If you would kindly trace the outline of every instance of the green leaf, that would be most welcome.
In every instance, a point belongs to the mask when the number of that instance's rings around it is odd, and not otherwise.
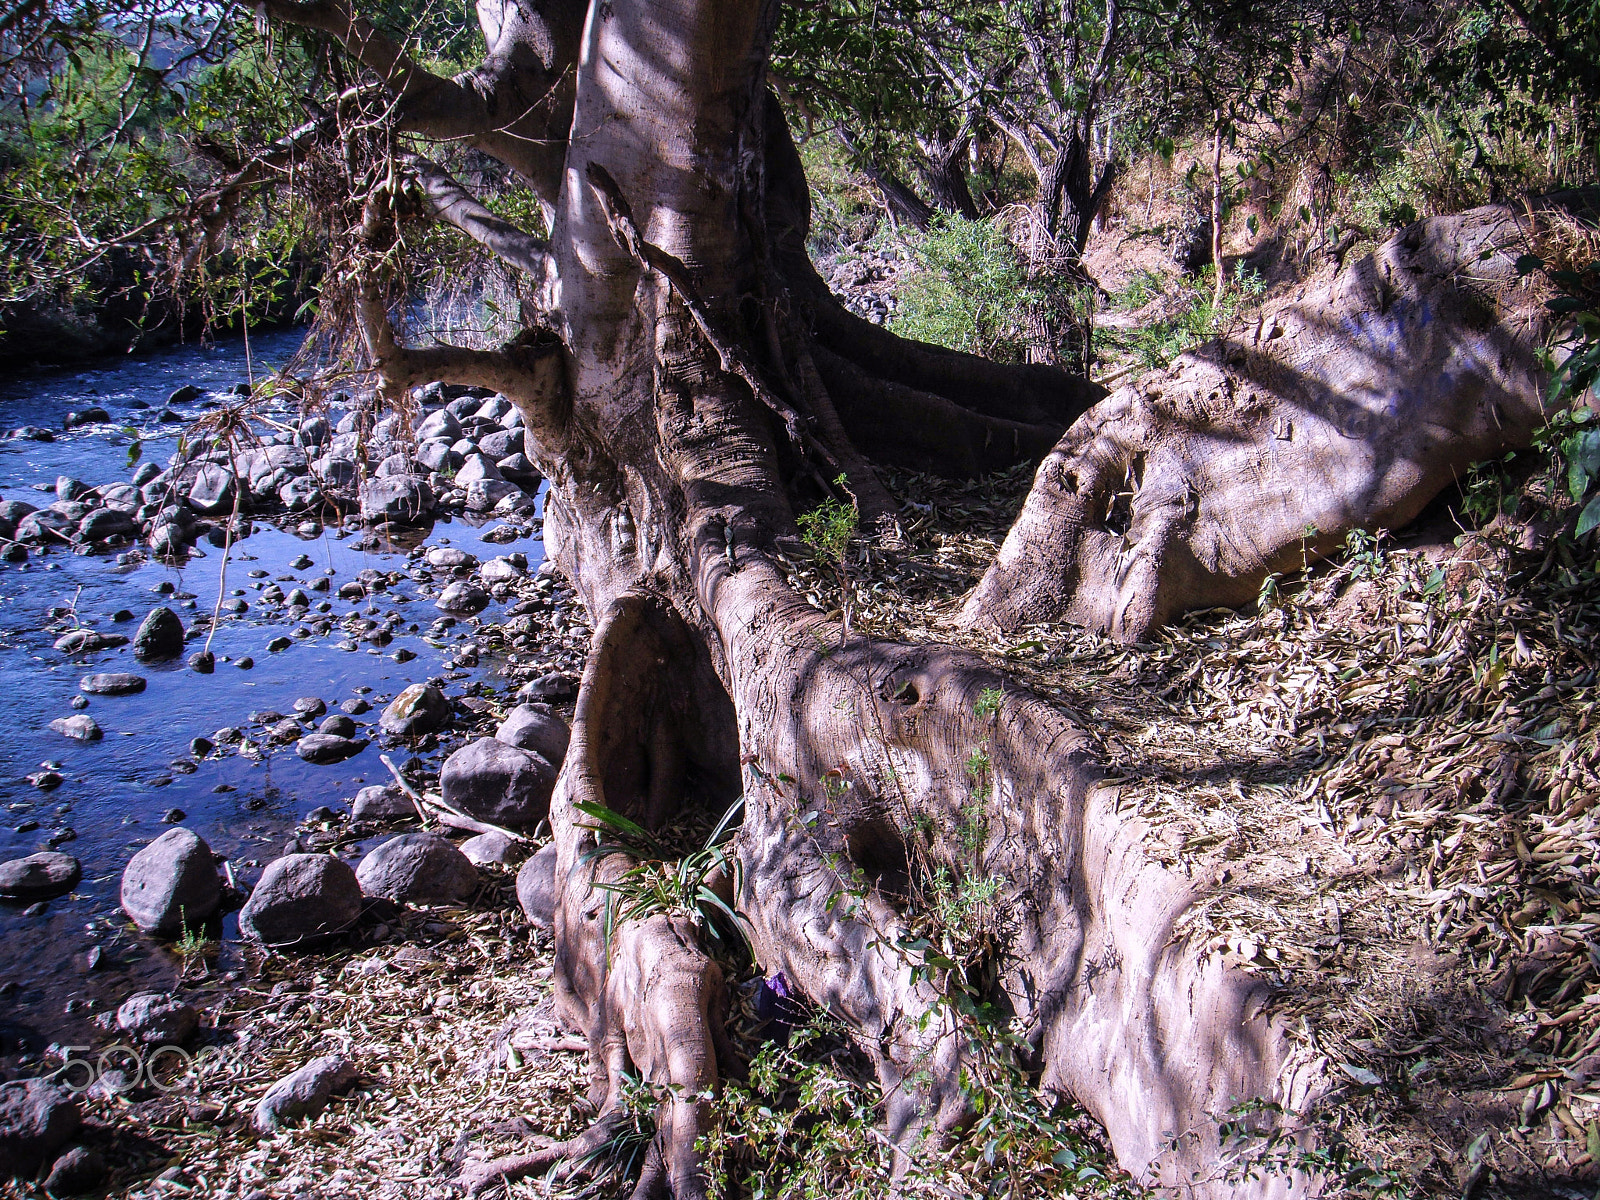
[[[1544,259],[1536,254],[1523,254],[1516,259],[1515,268],[1519,275],[1527,275],[1542,268],[1545,264]]]
[[[1600,494],[1596,494],[1581,513],[1575,531],[1575,535],[1580,537],[1586,535],[1600,525]]]

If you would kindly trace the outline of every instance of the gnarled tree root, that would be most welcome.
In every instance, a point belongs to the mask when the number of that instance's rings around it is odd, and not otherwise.
[[[1131,642],[1183,610],[1249,602],[1270,572],[1286,572],[1337,547],[1353,528],[1399,528],[1473,463],[1527,444],[1544,418],[1545,379],[1537,356],[1550,330],[1542,291],[1519,276],[1515,261],[1535,245],[1546,213],[1491,206],[1416,223],[1324,285],[1264,310],[1250,328],[1230,334],[1117,391],[1075,422],[1037,470],[1032,490],[996,561],[965,603],[963,620],[1005,629],[1062,618]]]

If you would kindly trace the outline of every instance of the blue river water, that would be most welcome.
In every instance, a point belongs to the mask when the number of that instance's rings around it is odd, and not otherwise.
[[[26,564],[0,563],[0,861],[52,845],[81,859],[85,877],[76,891],[31,914],[27,906],[0,900],[0,1062],[49,1040],[82,1039],[88,1020],[139,985],[163,988],[173,983],[176,963],[167,949],[138,937],[117,907],[119,872],[134,851],[169,827],[162,818],[174,809],[248,880],[251,863],[275,858],[303,815],[320,805],[340,806],[365,784],[389,781],[377,743],[337,766],[305,764],[288,745],[263,758],[191,756],[190,742],[225,727],[245,726],[252,711],[292,714],[296,698],[319,697],[332,710],[359,695],[373,707],[355,720],[373,728],[385,702],[410,683],[447,676],[452,690],[493,679],[498,664],[490,657],[469,671],[447,670],[454,648],[428,640],[430,622],[441,615],[411,580],[362,601],[337,600],[338,587],[364,569],[406,571],[405,550],[356,550],[359,527],[326,527],[310,538],[259,520],[252,535],[234,544],[227,566],[226,589],[251,605],[243,614],[222,616],[210,647],[220,660],[214,674],[197,674],[182,663],[146,664],[134,661],[129,646],[76,656],[55,650],[51,610],[70,607],[84,626],[130,636],[153,605],[170,604],[188,624],[216,603],[225,552],[202,541],[202,556],[176,566],[153,560],[118,566],[114,555],[34,554]],[[129,446],[137,432],[145,454],[164,466],[183,426],[161,421],[160,412],[173,389],[190,383],[219,393],[288,359],[299,342],[295,332],[252,337],[249,362],[242,339],[0,380],[0,432],[29,424],[54,430],[56,441],[0,440],[0,500],[22,499],[41,507],[56,498],[34,489],[69,474],[92,486],[130,478]],[[330,574],[332,616],[400,614],[405,622],[387,646],[340,649],[348,635],[337,626],[274,654],[265,647],[292,624],[254,602],[256,589],[274,579],[285,592]],[[99,742],[81,744],[49,729],[50,720],[68,715],[85,673],[134,670],[149,681],[140,695],[91,698],[87,711],[105,731]],[[428,531],[427,545],[453,545],[485,559],[514,548],[538,565],[543,545],[534,539],[512,547],[484,544],[473,524],[445,520]],[[66,431],[66,415],[95,404],[108,410],[110,422]],[[40,791],[26,778],[53,765],[64,781],[52,791]],[[176,409],[190,419],[220,401],[205,394]],[[492,622],[503,612],[494,604],[479,619]],[[96,946],[102,951],[95,970],[86,964]],[[314,563],[298,570],[291,564],[304,554]],[[417,657],[397,662],[402,647]]]

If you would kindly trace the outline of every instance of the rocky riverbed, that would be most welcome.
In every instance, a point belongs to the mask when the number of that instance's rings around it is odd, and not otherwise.
[[[0,745],[0,1072],[0,1154],[26,1173],[62,1168],[55,1191],[88,1186],[108,1134],[64,1134],[52,1100],[19,1084],[54,1074],[81,1113],[111,1062],[91,1057],[114,1043],[199,1051],[237,1038],[217,1011],[290,974],[305,952],[438,937],[412,914],[468,907],[528,929],[514,905],[516,867],[535,850],[590,629],[569,588],[542,562],[540,480],[522,452],[520,418],[503,398],[435,386],[419,391],[409,419],[382,412],[369,398],[336,394],[312,408],[291,392],[250,404],[241,375],[260,370],[239,345],[0,383],[0,581],[0,660],[7,670],[9,733]],[[256,355],[287,357],[294,343],[284,337],[255,345]],[[60,1073],[70,1047],[90,1047],[91,1065]]]

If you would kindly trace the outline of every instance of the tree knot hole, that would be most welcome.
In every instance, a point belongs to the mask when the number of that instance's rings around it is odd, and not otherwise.
[[[854,825],[846,835],[846,854],[868,883],[875,888],[888,900],[898,906],[910,899],[910,872],[907,848],[901,833],[882,817],[874,816]]]
[[[1114,492],[1109,499],[1103,523],[1108,532],[1120,537],[1125,537],[1132,523],[1134,501],[1141,486],[1145,462],[1144,453],[1135,453],[1130,457],[1122,487]]]

